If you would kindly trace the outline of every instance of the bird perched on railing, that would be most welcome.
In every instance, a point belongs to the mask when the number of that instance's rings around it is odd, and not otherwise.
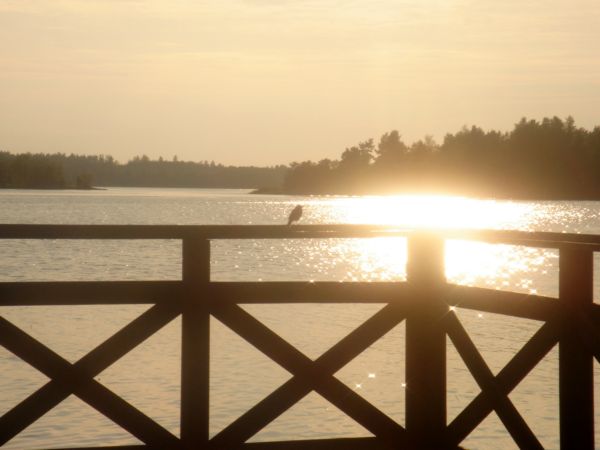
[[[288,226],[292,224],[293,222],[297,221],[301,218],[303,210],[301,205],[297,205],[291,212],[289,215],[287,224]]]

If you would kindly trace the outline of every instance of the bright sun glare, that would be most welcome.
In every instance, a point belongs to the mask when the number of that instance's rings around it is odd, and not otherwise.
[[[348,198],[339,203],[340,199],[336,199],[338,208],[332,208],[336,217],[331,217],[329,221],[340,223],[371,223],[385,225],[395,225],[408,229],[432,229],[436,228],[467,229],[529,229],[534,211],[531,204],[512,202],[497,202],[493,200],[477,200],[460,197],[436,196],[415,196],[359,198]],[[535,294],[530,276],[554,256],[551,251],[504,245],[492,245],[466,241],[450,240],[446,242],[446,275],[449,281],[462,284],[477,285],[500,289],[509,288]],[[405,278],[405,271],[407,255],[405,238],[374,238],[340,242],[341,246],[350,246],[349,250],[359,262],[358,272],[349,277],[355,281],[382,281]]]
[[[398,225],[407,228],[486,228],[499,229],[507,227],[525,229],[528,224],[527,218],[531,212],[531,205],[523,203],[499,202],[492,200],[479,200],[462,197],[423,195],[411,196],[349,198],[344,200],[336,211],[339,216],[334,218],[334,222],[343,223],[368,223]]]

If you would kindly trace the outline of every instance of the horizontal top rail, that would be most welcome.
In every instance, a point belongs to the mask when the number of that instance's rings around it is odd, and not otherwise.
[[[281,239],[403,237],[419,233],[435,234],[446,239],[461,239],[500,244],[523,245],[534,247],[552,248],[577,247],[585,246],[589,250],[600,250],[600,235],[506,230],[411,229],[392,226],[362,224],[358,225],[336,224],[312,225],[126,225],[0,224],[0,239],[189,239]]]

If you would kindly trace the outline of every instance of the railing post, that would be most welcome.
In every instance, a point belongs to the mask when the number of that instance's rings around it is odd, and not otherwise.
[[[210,314],[207,303],[206,289],[210,280],[210,241],[206,239],[188,239],[183,240],[182,276],[184,287],[183,309],[182,314],[181,393],[181,416],[180,420],[182,448],[186,450],[208,448],[209,432],[209,361],[210,339]]]
[[[414,287],[415,298],[406,320],[406,427],[410,438],[417,448],[444,448],[443,438],[446,425],[446,333],[440,322],[447,311],[440,299],[440,291],[445,281],[444,258],[444,240],[431,233],[420,233],[409,236],[408,243],[407,281]]]
[[[585,347],[578,335],[578,326],[576,320],[579,310],[582,314],[586,314],[589,306],[593,303],[593,252],[585,249],[569,248],[561,248],[560,252],[559,267],[559,296],[567,310],[572,310],[575,314],[565,314],[565,321],[559,347],[559,380],[560,402],[560,433],[561,449],[594,450],[593,356]]]

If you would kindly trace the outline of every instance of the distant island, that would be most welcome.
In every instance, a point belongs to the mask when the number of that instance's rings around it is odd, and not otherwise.
[[[152,160],[146,156],[136,157],[123,165],[107,155],[88,156],[71,154],[14,154],[4,151],[0,152],[0,188],[59,189],[91,189],[95,186],[152,187],[243,188],[262,194],[322,195],[378,195],[408,193],[450,194],[486,198],[569,200],[580,199],[600,200],[600,127],[589,130],[576,126],[573,118],[551,117],[539,121],[522,118],[510,132],[486,131],[477,126],[465,127],[453,134],[448,132],[440,145],[430,135],[409,145],[405,144],[396,129],[382,135],[377,144],[371,138],[343,150],[339,160],[323,159],[317,162],[307,161],[269,167],[248,167],[226,166],[212,162],[192,162],[162,159]]]
[[[409,145],[403,142],[397,130],[383,134],[376,146],[372,138],[345,149],[339,160],[306,161],[292,164],[285,178],[282,192],[289,194],[343,194],[350,195],[412,193],[454,194],[473,197],[536,200],[562,200],[589,199],[600,200],[600,126],[590,131],[576,126],[573,118],[562,119],[555,117],[539,121],[524,119],[518,122],[510,132],[489,131],[473,126],[445,136],[442,143],[438,145],[430,135]]]
[[[267,188],[281,188],[287,168],[286,166],[263,167],[248,167],[226,166],[207,161],[199,162],[178,161],[177,156],[170,160],[162,159],[152,160],[146,156],[136,157],[124,164],[117,162],[112,156],[102,155],[82,155],[57,153],[53,154],[33,153],[14,154],[0,150],[0,188],[33,189],[93,189],[97,186],[110,187],[169,187],[192,188],[229,188],[252,189],[260,186]]]

